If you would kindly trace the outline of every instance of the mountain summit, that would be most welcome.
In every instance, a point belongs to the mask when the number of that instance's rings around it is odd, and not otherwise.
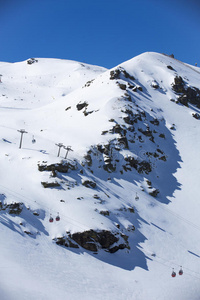
[[[200,207],[198,185],[200,170],[199,144],[200,94],[200,69],[179,61],[172,56],[148,52],[123,63],[110,70],[73,61],[53,59],[31,58],[26,61],[17,63],[0,63],[0,123],[1,169],[0,198],[1,246],[0,255],[2,272],[0,281],[2,300],[23,299],[98,299],[183,299],[199,300],[200,290],[198,280],[200,276],[199,268],[200,244],[197,238],[200,230],[199,211]],[[171,274],[172,269],[183,269],[183,275],[172,279]]]

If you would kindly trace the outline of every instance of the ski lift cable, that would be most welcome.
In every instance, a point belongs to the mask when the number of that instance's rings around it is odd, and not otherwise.
[[[86,226],[89,230],[90,228],[88,226],[68,216],[67,218],[65,215],[60,214],[61,218],[66,221],[66,222],[74,225],[77,226],[82,229],[86,229],[85,228]],[[42,207],[48,211],[50,209],[47,206],[43,204]],[[19,199],[22,199],[22,197],[26,199],[27,201],[27,197],[25,197],[22,195],[18,193],[16,194],[20,195]],[[35,206],[36,204],[33,200],[29,198],[29,201]],[[50,211],[52,212],[48,214],[55,214],[57,213],[53,210]],[[182,244],[181,247],[187,251],[189,250],[187,249],[186,249]],[[12,194],[15,196],[15,195],[13,192]],[[187,269],[191,271],[193,270]],[[8,188],[3,187],[6,189]],[[11,193],[10,190],[9,193]],[[177,264],[178,266],[180,265],[178,264]],[[2,186],[1,184],[0,186]],[[84,225],[85,227],[83,227]]]
[[[181,268],[182,270],[182,265],[181,265],[177,263],[172,262],[157,255],[153,256],[152,257],[152,252],[146,251],[148,250],[142,249],[143,250],[139,249],[143,252],[149,256],[150,256],[150,260],[151,258],[152,260],[165,266],[166,267],[171,269],[173,267],[171,266],[176,266],[177,268]],[[184,274],[186,274],[197,278],[200,279],[200,273],[190,269],[191,268],[188,268],[184,266]],[[163,261],[163,262],[158,261],[158,260],[159,259]],[[194,274],[192,274],[188,273],[187,271],[188,271],[192,273]],[[157,259],[155,258],[159,258]]]
[[[195,278],[200,279],[200,273],[197,272],[190,269],[186,267],[184,267],[184,273]],[[168,268],[171,268],[172,264],[170,261],[162,258],[162,257],[156,255],[156,257],[164,261],[165,263],[158,261],[154,256],[153,260],[163,265]],[[61,218],[65,220],[69,223],[74,224],[67,219],[69,219],[74,222],[85,226],[89,228],[89,227],[84,224],[73,219],[69,217],[67,217],[63,215],[60,215],[63,217]],[[143,252],[146,252],[147,255],[151,255],[152,257],[152,253],[149,252],[149,251],[142,249]],[[189,270],[187,271],[194,273],[193,275],[186,272],[185,271],[185,270]],[[180,267],[180,264],[174,263],[173,264],[179,267]],[[81,226],[76,224],[76,226],[81,227],[79,228],[86,229]],[[43,205],[43,207],[47,208],[48,211],[48,209],[46,205]],[[55,213],[55,212],[51,210],[51,213]],[[166,265],[167,262],[170,266]],[[30,201],[33,203],[34,203],[31,199]],[[22,194],[21,196],[25,198]],[[8,188],[3,187],[6,189]]]
[[[61,218],[67,222],[80,228],[85,230],[85,227],[89,229],[91,229],[88,226],[68,216],[66,217],[65,215],[61,214],[59,214]],[[16,192],[16,194],[20,195],[20,196],[17,197],[22,200],[23,201],[24,201],[23,198],[27,200],[27,199],[34,205],[32,206],[36,206],[35,202],[31,199],[22,195],[21,196],[20,194]],[[41,209],[43,209],[44,208],[47,212],[49,209],[50,208],[46,206],[48,205],[43,204],[42,205]],[[15,193],[11,192],[10,191],[9,189],[1,185],[0,186],[2,187],[7,190],[8,190],[11,195],[16,196]],[[52,215],[53,214],[56,214],[57,216],[57,211],[53,210],[51,210]],[[71,220],[72,222],[68,221]],[[78,225],[79,224],[81,225]]]
[[[151,199],[151,201],[162,209],[166,211],[180,220],[186,223],[191,226],[200,231],[200,226],[196,224],[195,224],[189,220],[188,220],[180,215],[174,212],[168,208],[164,207],[165,206],[161,203],[158,203],[160,202],[153,199]]]
[[[170,213],[181,220],[194,227],[195,229],[200,230],[200,227],[191,222],[177,214],[170,210],[164,207],[158,202],[156,202],[156,201],[152,199],[159,207],[165,210],[169,213]],[[16,194],[18,194],[19,199],[25,198],[23,199],[27,200],[27,199],[32,203],[33,203],[34,206],[36,206],[35,202],[31,199],[27,197],[26,197],[19,193],[11,190],[12,189],[9,189],[1,185],[0,186],[3,187],[5,189],[6,189],[16,197]],[[79,223],[84,226],[89,227],[84,224],[74,220],[75,222]],[[43,204],[42,206],[45,208],[47,208],[47,206]],[[64,217],[61,214],[62,218]],[[68,217],[69,219],[71,218],[69,217]],[[73,220],[72,217],[71,219]]]
[[[164,207],[158,202],[156,202],[156,201],[152,199],[159,207],[165,210],[181,220],[192,226],[196,229],[200,231],[200,227],[199,226],[194,224],[186,219],[182,217],[170,210]],[[32,203],[33,203],[34,206],[36,206],[35,202],[31,199],[28,197],[26,197],[19,193],[11,190],[12,189],[9,189],[4,186],[0,185],[3,188],[9,191],[9,193],[13,194],[15,197],[17,193],[19,198],[20,199],[24,198],[26,201],[27,199]],[[77,221],[76,221],[69,217],[66,217],[76,222],[77,223],[78,223],[87,227],[86,225]],[[46,208],[48,209],[46,205],[43,204],[42,206],[46,209]],[[65,218],[64,216],[60,215],[63,219],[63,217]]]
[[[177,218],[183,221],[189,225],[200,231],[200,226],[195,224],[194,223],[179,215],[168,208],[167,208],[163,206],[159,203],[157,203],[159,207],[160,207],[164,210],[173,215]]]

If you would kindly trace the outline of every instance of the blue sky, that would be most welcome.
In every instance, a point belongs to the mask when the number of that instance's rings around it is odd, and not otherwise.
[[[194,65],[196,63],[200,66],[200,7],[199,0],[95,0],[0,0],[0,61],[16,62],[32,57],[44,57],[68,59],[111,68],[135,56],[147,51],[152,51],[169,54],[174,54],[175,58]]]

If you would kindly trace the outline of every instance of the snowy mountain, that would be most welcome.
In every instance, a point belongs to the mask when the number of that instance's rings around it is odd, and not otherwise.
[[[1,152],[0,159],[1,171],[0,194],[0,267],[1,273],[0,286],[1,300],[24,299],[125,299],[132,300],[200,299],[200,249],[199,189],[200,161],[199,151],[200,87],[200,69],[181,62],[170,56],[154,53],[144,53],[110,70],[73,61],[34,58],[18,63],[0,63],[0,142]],[[175,279],[171,275],[173,269],[176,273]],[[183,270],[183,274],[179,276],[179,270]]]

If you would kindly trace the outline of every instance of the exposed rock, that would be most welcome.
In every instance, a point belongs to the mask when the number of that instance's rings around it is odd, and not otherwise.
[[[92,166],[92,158],[90,154],[88,152],[87,155],[84,156],[84,158],[88,166]]]
[[[181,76],[176,76],[174,79],[174,83],[172,85],[172,89],[177,93],[184,93],[185,89],[184,86],[184,82]]]
[[[110,173],[114,172],[116,169],[116,165],[115,167],[112,163],[108,163],[103,166],[104,170]]]
[[[181,76],[176,76],[172,85],[173,90],[180,95],[178,98],[178,103],[180,103],[186,106],[188,106],[188,102],[189,103],[196,105],[199,109],[200,107],[200,91],[198,88],[194,87],[186,87],[186,86]]]
[[[138,128],[138,132],[139,131],[145,135],[146,136],[152,136],[152,131],[148,129],[144,130],[140,128]]]
[[[151,195],[153,197],[157,197],[158,193],[159,195],[159,190],[157,189],[153,189],[150,193],[149,191],[149,195]]]
[[[175,71],[173,67],[170,65],[168,65],[167,68],[173,71]]]
[[[128,225],[127,230],[127,231],[131,232],[132,230],[132,232],[136,230],[135,229],[134,225]]]
[[[133,87],[132,91],[135,92],[137,92],[137,86]]]
[[[97,251],[99,246],[103,249],[108,249],[115,243],[119,240],[112,232],[106,230],[100,231],[98,232],[93,230],[89,230],[89,231],[80,232],[72,234],[71,237],[74,241],[82,247],[87,250],[94,251],[96,252]]]
[[[126,84],[118,83],[118,86],[121,88],[119,89],[126,90]]]
[[[142,173],[145,172],[143,173],[149,174],[152,170],[152,168],[149,162],[145,161],[142,161],[140,162],[136,159],[133,157],[129,156],[125,158],[125,161],[127,161],[131,167],[135,168],[138,172],[138,173]]]
[[[110,214],[110,212],[106,210],[102,211],[99,212],[99,213],[104,216],[109,216]]]
[[[84,87],[88,87],[92,84],[95,79],[93,79],[87,82],[86,83]]]
[[[111,71],[110,72],[110,79],[112,80],[116,79],[120,79],[120,74],[121,74],[126,78],[130,79],[131,80],[135,80],[134,76],[130,75],[126,70],[121,67],[118,68]]]
[[[120,144],[123,144],[124,148],[127,149],[129,148],[128,144],[128,140],[127,140],[126,136],[122,137],[121,137],[117,139]]]
[[[25,229],[24,233],[26,233],[28,235],[33,235],[30,231],[26,231]]]
[[[155,120],[151,120],[150,123],[152,123],[154,125],[158,126],[159,124],[159,120],[157,119],[153,119]]]
[[[142,173],[145,172],[143,173],[149,174],[152,170],[150,163],[146,161],[143,161],[139,163],[139,167],[137,169],[138,173]]]
[[[183,95],[179,97],[178,100],[182,105],[183,103],[183,105],[188,107],[188,96],[187,95]]]
[[[136,122],[135,121],[132,116],[129,115],[123,118],[124,122],[130,125],[132,125]]]
[[[70,170],[68,169],[74,170],[76,169],[76,165],[74,163],[74,165],[68,162],[63,162],[65,163],[57,163],[49,165],[43,164],[38,164],[38,170],[42,172],[43,171],[57,171],[61,173],[66,173]]]
[[[31,58],[27,60],[27,64],[31,65],[31,64],[39,62],[38,61],[38,60],[34,58]]]
[[[16,203],[8,204],[4,207],[4,209],[8,209],[8,213],[10,214],[14,214],[17,215],[21,214],[21,213],[23,209],[23,203],[19,203],[15,202]]]
[[[162,156],[158,159],[160,160],[167,161],[166,156]]]
[[[57,182],[41,182],[41,184],[42,184],[44,188],[58,187],[61,185]]]
[[[79,111],[83,109],[83,108],[88,106],[88,103],[86,102],[82,102],[84,103],[80,103],[76,105],[77,110]]]
[[[200,119],[200,114],[196,113],[193,113],[192,116],[196,119]]]
[[[128,247],[124,244],[120,244],[117,246],[115,246],[109,249],[110,254],[111,253],[114,253],[118,251],[120,249],[124,249]]]
[[[73,242],[72,241],[69,237],[59,237],[54,240],[56,240],[56,244],[59,245],[72,248],[79,248],[79,246]]]
[[[110,78],[111,80],[118,79],[119,79],[120,74],[120,70],[119,69],[115,69],[115,70],[110,71]]]
[[[154,89],[158,89],[159,87],[159,85],[154,79],[151,84],[151,85]]]
[[[165,134],[161,133],[160,135],[159,133],[159,137],[165,139]]]
[[[122,71],[126,79],[127,78],[128,78],[132,80],[135,80],[135,77],[131,75],[125,70],[123,69]]]
[[[88,115],[93,113],[95,111],[87,111],[85,108],[84,112],[83,112],[85,116],[89,116]]]
[[[82,182],[82,186],[83,185],[88,188],[95,188],[96,187],[96,183],[94,181],[88,180],[83,180]]]
[[[118,133],[122,136],[126,135],[126,130],[123,128],[118,124],[115,125],[115,127],[114,125],[111,131],[111,132],[116,133]]]
[[[130,213],[134,213],[135,211],[133,207],[129,207],[128,209]]]
[[[102,131],[101,135],[104,135],[108,133],[108,130],[104,130],[106,131]]]

